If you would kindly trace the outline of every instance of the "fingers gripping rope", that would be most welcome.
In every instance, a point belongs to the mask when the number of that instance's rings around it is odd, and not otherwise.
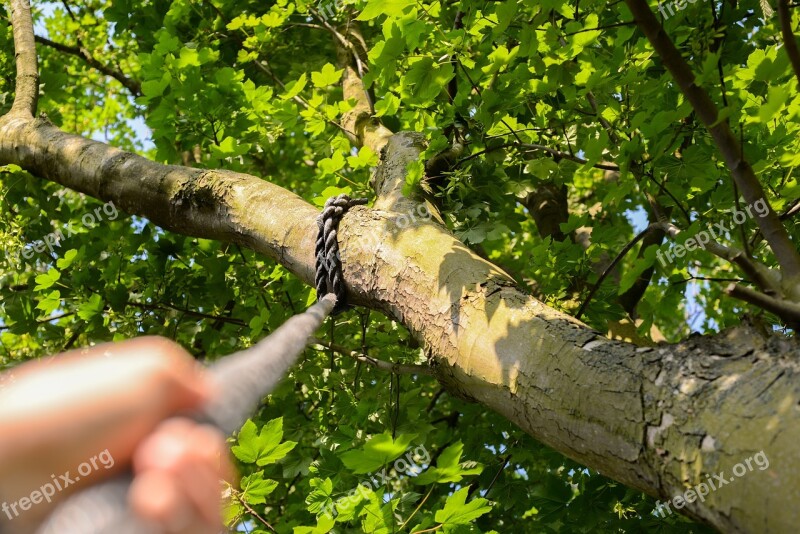
[[[328,199],[322,212],[317,221],[319,231],[315,249],[316,263],[316,271],[315,284],[318,300],[322,299],[327,293],[334,293],[337,298],[337,304],[333,311],[334,315],[347,309],[345,288],[337,234],[339,223],[348,210],[353,206],[366,204],[368,200],[364,198],[352,199],[348,195],[343,194]]]

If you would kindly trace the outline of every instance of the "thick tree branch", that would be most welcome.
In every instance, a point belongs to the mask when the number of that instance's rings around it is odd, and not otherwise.
[[[10,115],[31,118],[36,114],[39,92],[39,82],[38,61],[35,46],[32,17],[28,0],[11,0],[10,2],[16,58],[16,89],[15,98]]]
[[[111,68],[95,59],[85,47],[81,46],[71,46],[55,42],[41,36],[36,35],[34,39],[38,42],[53,49],[66,54],[78,57],[91,67],[103,74],[118,80],[135,98],[142,95],[140,83],[126,76],[121,72]]]
[[[728,531],[762,531],[766,522],[776,531],[794,524],[794,514],[779,496],[798,485],[792,474],[800,469],[800,458],[792,452],[800,437],[800,412],[777,409],[780,399],[800,397],[800,354],[796,346],[756,344],[752,333],[693,339],[654,350],[608,340],[586,326],[522,293],[499,269],[475,255],[438,224],[423,221],[404,231],[392,222],[398,213],[354,208],[339,226],[344,274],[353,303],[367,305],[405,324],[430,353],[435,376],[451,393],[482,403],[560,452],[611,477],[655,495],[671,497],[702,481],[705,473],[728,471],[749,451],[763,450],[781,468],[748,475],[749,492],[721,492],[686,507],[686,512]],[[144,216],[167,229],[189,235],[236,242],[274,258],[307,283],[313,283],[317,210],[295,195],[253,176],[161,165],[99,143],[63,133],[42,119],[26,120],[7,116],[0,120],[0,164],[16,163],[34,174],[116,204],[125,211]],[[406,134],[397,136],[398,148],[411,158],[415,145]],[[720,412],[718,406],[747,407],[746,427],[737,413]],[[752,402],[753,396],[766,393],[776,402]],[[394,145],[390,142],[386,149],[389,163]],[[770,499],[752,500],[754,493]],[[699,441],[698,432],[711,437]]]
[[[791,27],[791,14],[788,0],[778,0],[778,11],[780,26],[786,52],[790,60],[793,70],[798,81],[798,87],[800,90],[800,49],[798,49],[798,44]]]
[[[785,228],[767,200],[763,189],[750,164],[744,159],[742,148],[725,120],[718,120],[719,114],[715,104],[706,91],[696,83],[692,70],[658,21],[645,0],[625,0],[634,16],[637,24],[652,45],[701,120],[710,132],[715,143],[747,203],[751,205],[762,199],[768,206],[767,215],[754,217],[757,223],[774,253],[789,284],[796,284],[800,279],[800,255],[791,240]]]
[[[367,146],[378,155],[393,134],[374,114],[373,105],[359,73],[360,58],[354,46],[339,33],[333,30],[337,38],[338,62],[345,70],[343,78],[343,95],[345,100],[351,100],[355,102],[354,108],[344,114],[342,124],[347,131],[355,133],[347,136],[356,147]],[[339,39],[343,39],[347,45],[343,45]]]

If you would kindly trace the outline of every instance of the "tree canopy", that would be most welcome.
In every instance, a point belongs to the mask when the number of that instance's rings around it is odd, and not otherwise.
[[[409,0],[251,1],[211,0],[68,0],[32,4],[40,83],[36,124],[89,138],[161,163],[199,170],[178,178],[192,185],[191,197],[163,176],[131,176],[130,183],[100,178],[126,172],[127,156],[108,157],[83,186],[73,177],[96,166],[99,149],[26,133],[1,149],[0,368],[91,343],[155,333],[176,340],[200,360],[209,362],[255,342],[316,299],[300,249],[315,238],[283,244],[302,228],[316,228],[305,207],[276,192],[281,187],[319,208],[337,193],[369,198],[393,216],[380,221],[387,233],[349,228],[342,256],[356,307],[329,321],[297,367],[230,443],[244,477],[228,489],[226,511],[229,524],[247,532],[706,532],[710,528],[677,515],[655,515],[657,489],[646,477],[601,467],[612,445],[561,447],[572,433],[580,444],[605,413],[630,409],[606,393],[614,384],[587,384],[557,363],[532,370],[575,382],[576,396],[598,403],[573,417],[586,424],[551,432],[531,416],[523,428],[477,385],[436,369],[450,336],[475,316],[466,311],[438,310],[454,327],[438,338],[394,298],[424,309],[429,296],[404,282],[440,252],[451,262],[432,283],[455,307],[476,285],[458,265],[486,264],[485,315],[515,348],[524,337],[516,331],[513,287],[538,299],[550,324],[588,326],[647,352],[746,326],[774,354],[798,356],[793,331],[800,322],[800,256],[797,251],[800,186],[797,179],[800,54],[793,33],[799,19],[786,1],[706,1],[667,3],[542,0],[433,2]],[[19,81],[10,9],[0,19],[0,115],[10,112]],[[574,341],[546,324],[530,350],[557,354]],[[366,256],[382,257],[398,249],[397,270],[371,280]],[[791,381],[797,369],[791,359],[765,363],[764,379]],[[470,378],[509,385],[518,367],[502,368],[502,379],[491,380],[493,370],[468,363]],[[696,456],[687,453],[676,468],[687,489],[696,483]],[[459,240],[449,251],[437,251],[430,224],[448,230]],[[257,194],[235,180],[244,174],[262,178],[278,188]],[[738,517],[728,523],[692,509],[681,511],[713,525],[748,530]],[[562,390],[534,377],[538,393],[558,404]],[[263,227],[269,246],[241,229],[257,219]],[[621,392],[634,364],[606,361],[619,367]],[[219,206],[219,196],[240,190],[234,208]],[[697,449],[705,451],[710,433],[693,430]],[[763,448],[757,443],[736,451],[738,462]],[[753,402],[778,403],[778,393],[753,396]],[[725,491],[741,493],[755,472]],[[497,292],[513,311],[489,305]],[[157,193],[173,195],[148,213]],[[756,356],[740,336],[741,355]],[[641,448],[670,449],[654,440]],[[16,162],[11,145],[24,147]],[[797,396],[787,410],[796,418]],[[366,208],[353,216],[372,220]],[[589,336],[576,346],[595,347]],[[619,441],[620,458],[631,452]],[[661,418],[647,428],[665,428]]]

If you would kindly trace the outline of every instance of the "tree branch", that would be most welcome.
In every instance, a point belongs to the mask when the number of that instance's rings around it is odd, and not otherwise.
[[[737,264],[753,283],[754,283],[763,291],[769,294],[780,294],[780,289],[763,271],[767,268],[759,268],[744,252],[732,247],[725,246],[710,237],[709,242],[705,244],[705,250],[725,260]],[[671,223],[665,221],[659,223],[664,232],[671,238],[675,239],[682,231]]]
[[[579,157],[563,151],[539,144],[521,143],[515,141],[488,148],[465,157],[459,160],[456,165],[457,166],[490,152],[507,148],[516,148],[527,153],[540,152],[545,152],[557,159],[564,159],[584,165],[589,162]],[[620,170],[618,166],[613,164],[596,163],[591,167],[603,170],[616,171]]]
[[[634,16],[637,24],[652,45],[701,120],[710,132],[715,143],[747,203],[751,205],[762,199],[768,207],[766,215],[755,217],[756,221],[769,244],[790,283],[800,280],[800,257],[785,228],[767,200],[763,189],[750,164],[744,159],[742,149],[727,122],[718,120],[719,114],[715,104],[706,91],[697,84],[692,70],[658,21],[645,0],[625,0]]]
[[[340,354],[351,357],[360,362],[362,362],[382,371],[395,374],[416,375],[422,375],[433,376],[434,374],[431,368],[427,366],[395,363],[385,361],[354,351],[350,350],[345,347],[314,338],[310,342],[328,350],[332,350]]]
[[[103,64],[94,58],[86,48],[82,46],[72,46],[52,41],[44,37],[36,35],[35,41],[60,52],[80,58],[87,64],[101,73],[117,80],[135,97],[142,96],[141,85],[138,81],[130,79],[122,73]]]
[[[793,328],[797,328],[800,324],[800,305],[784,300],[776,298],[754,290],[745,286],[734,283],[725,288],[726,293],[734,297],[773,313],[785,321]]]
[[[580,319],[589,303],[602,283],[632,248],[646,236],[652,232],[660,228],[660,224],[656,223],[650,225],[636,236],[620,252],[606,268],[591,289],[575,316],[576,319]]]
[[[16,91],[13,105],[9,114],[26,118],[31,118],[36,114],[39,92],[39,82],[38,61],[36,53],[32,19],[29,0],[11,0],[10,2],[16,60]]]
[[[356,147],[367,146],[378,155],[393,134],[374,114],[373,106],[359,72],[361,62],[354,46],[338,32],[333,31],[336,36],[338,62],[345,70],[342,82],[344,100],[355,100],[355,107],[343,115],[342,124],[347,131],[355,133],[347,136]],[[346,44],[342,45],[342,39]]]
[[[789,9],[789,4],[788,0],[778,0],[778,12],[781,31],[785,48],[791,63],[793,70],[798,81],[798,87],[800,90],[800,50],[798,47],[797,42],[791,27],[791,13]]]

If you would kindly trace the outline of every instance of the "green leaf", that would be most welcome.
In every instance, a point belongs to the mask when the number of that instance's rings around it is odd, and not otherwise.
[[[178,68],[183,69],[189,66],[200,66],[200,62],[199,55],[197,50],[184,47],[180,51],[180,56],[177,64]]]
[[[462,455],[464,446],[461,440],[448,447],[440,454],[436,462],[436,468],[432,467],[413,480],[414,484],[425,485],[433,483],[451,483],[460,482],[464,476],[481,474],[483,468],[480,464],[474,463],[468,466],[463,466],[459,463]]]
[[[418,105],[428,105],[447,85],[454,75],[451,65],[448,63],[444,65],[437,63],[431,58],[425,57],[413,63],[411,67],[402,80],[402,95],[404,100],[408,100]]]
[[[59,308],[61,304],[60,295],[61,297],[60,291],[56,290],[50,293],[44,298],[40,300],[36,308],[42,310],[45,315],[49,315]]]
[[[416,4],[415,0],[369,0],[362,12],[356,19],[364,21],[371,20],[379,16],[384,14],[390,17],[402,17],[404,10]]]
[[[309,481],[312,490],[305,499],[308,511],[314,514],[320,514],[331,508],[333,504],[332,498],[333,488],[333,484],[330,478],[323,479],[315,478]]]
[[[339,81],[345,69],[337,70],[332,64],[328,63],[318,72],[312,72],[311,76],[312,82],[315,87],[320,88],[339,83]]]
[[[361,449],[345,452],[338,455],[347,468],[357,474],[363,474],[375,471],[402,455],[416,436],[416,434],[402,434],[393,440],[390,433],[385,433],[374,436]]]
[[[82,320],[87,321],[100,314],[101,314],[104,308],[104,302],[102,297],[98,294],[93,294],[88,301],[81,304],[78,309],[78,315]]]
[[[333,531],[336,522],[332,517],[325,515],[318,517],[316,527],[308,527],[304,526],[300,527],[294,527],[293,534],[327,534]]]
[[[304,72],[296,81],[286,84],[286,89],[284,93],[279,97],[283,100],[289,100],[299,95],[306,86],[307,84],[307,76]]]
[[[61,275],[60,271],[53,268],[50,268],[47,273],[36,276],[35,280],[37,284],[34,288],[34,291],[39,291],[50,288],[53,285],[60,279]]]
[[[373,167],[378,165],[379,161],[378,155],[374,153],[370,147],[365,145],[359,151],[358,156],[349,156],[347,159],[347,163],[354,169]]]
[[[424,164],[420,161],[413,161],[408,164],[406,177],[406,181],[403,188],[403,195],[410,196],[417,192],[420,186],[422,178],[425,172]]]
[[[74,249],[70,249],[64,253],[63,258],[59,258],[56,262],[57,267],[62,270],[66,269],[70,267],[77,256],[78,255],[78,251]]]
[[[296,446],[296,442],[289,441],[281,443],[283,436],[283,417],[269,421],[258,433],[255,423],[249,419],[243,426],[238,436],[238,444],[232,447],[233,454],[241,461],[245,463],[255,463],[260,466],[274,463],[283,458]]]
[[[465,487],[459,490],[450,496],[448,498],[443,509],[438,510],[435,514],[435,520],[440,523],[446,525],[466,525],[481,516],[491,511],[491,506],[487,506],[488,500],[481,498],[476,498],[468,503],[465,503],[469,489]]]
[[[345,166],[345,157],[341,152],[337,151],[333,153],[332,158],[325,158],[319,162],[319,168],[323,176],[335,174]]]
[[[235,138],[228,136],[218,145],[211,145],[211,150],[214,155],[221,158],[238,157],[246,154],[251,150],[251,145],[246,143],[241,143]]]
[[[267,496],[271,494],[279,486],[277,481],[262,478],[264,477],[263,472],[257,472],[250,475],[243,477],[240,483],[246,501],[251,504],[265,504]]]
[[[387,115],[395,115],[398,111],[400,107],[400,100],[393,93],[389,93],[375,103],[375,107],[376,115],[380,117]]]

